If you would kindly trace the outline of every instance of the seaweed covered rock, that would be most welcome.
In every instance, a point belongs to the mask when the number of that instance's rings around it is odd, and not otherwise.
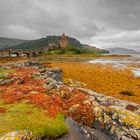
[[[56,68],[52,69],[48,69],[46,72],[46,76],[51,78],[57,81],[58,82],[62,82],[62,70],[59,68]]]

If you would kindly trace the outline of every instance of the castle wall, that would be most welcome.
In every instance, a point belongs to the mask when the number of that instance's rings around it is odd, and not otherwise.
[[[59,41],[60,45],[60,48],[64,48],[68,47],[68,38],[64,33],[60,38],[60,43]]]
[[[0,57],[9,57],[10,55],[10,51],[8,50],[3,50],[1,51],[0,52]]]

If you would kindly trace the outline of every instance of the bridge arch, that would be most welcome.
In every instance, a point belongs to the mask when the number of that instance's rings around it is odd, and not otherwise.
[[[32,52],[32,56],[37,56],[37,53],[36,52]]]
[[[30,56],[30,52],[22,52],[22,56],[26,56],[29,57]]]
[[[10,49],[8,50],[0,51],[0,57],[12,57],[25,56],[29,57],[32,56],[37,56],[41,54],[43,50],[40,49],[36,50],[29,50],[15,49],[16,50],[12,49],[14,50]]]
[[[16,57],[20,56],[20,52],[16,51],[15,52],[11,52],[10,54],[11,58],[13,55],[13,57],[16,56],[14,57],[18,56]]]

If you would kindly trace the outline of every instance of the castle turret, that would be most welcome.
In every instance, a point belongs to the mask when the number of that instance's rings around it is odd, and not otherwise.
[[[64,48],[68,47],[68,38],[65,34],[64,32],[60,38],[59,42],[60,48]]]

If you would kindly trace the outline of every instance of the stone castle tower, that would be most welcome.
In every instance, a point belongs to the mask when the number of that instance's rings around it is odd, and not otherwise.
[[[59,44],[60,48],[64,48],[68,47],[68,36],[64,35],[66,34],[64,32],[60,37]]]

